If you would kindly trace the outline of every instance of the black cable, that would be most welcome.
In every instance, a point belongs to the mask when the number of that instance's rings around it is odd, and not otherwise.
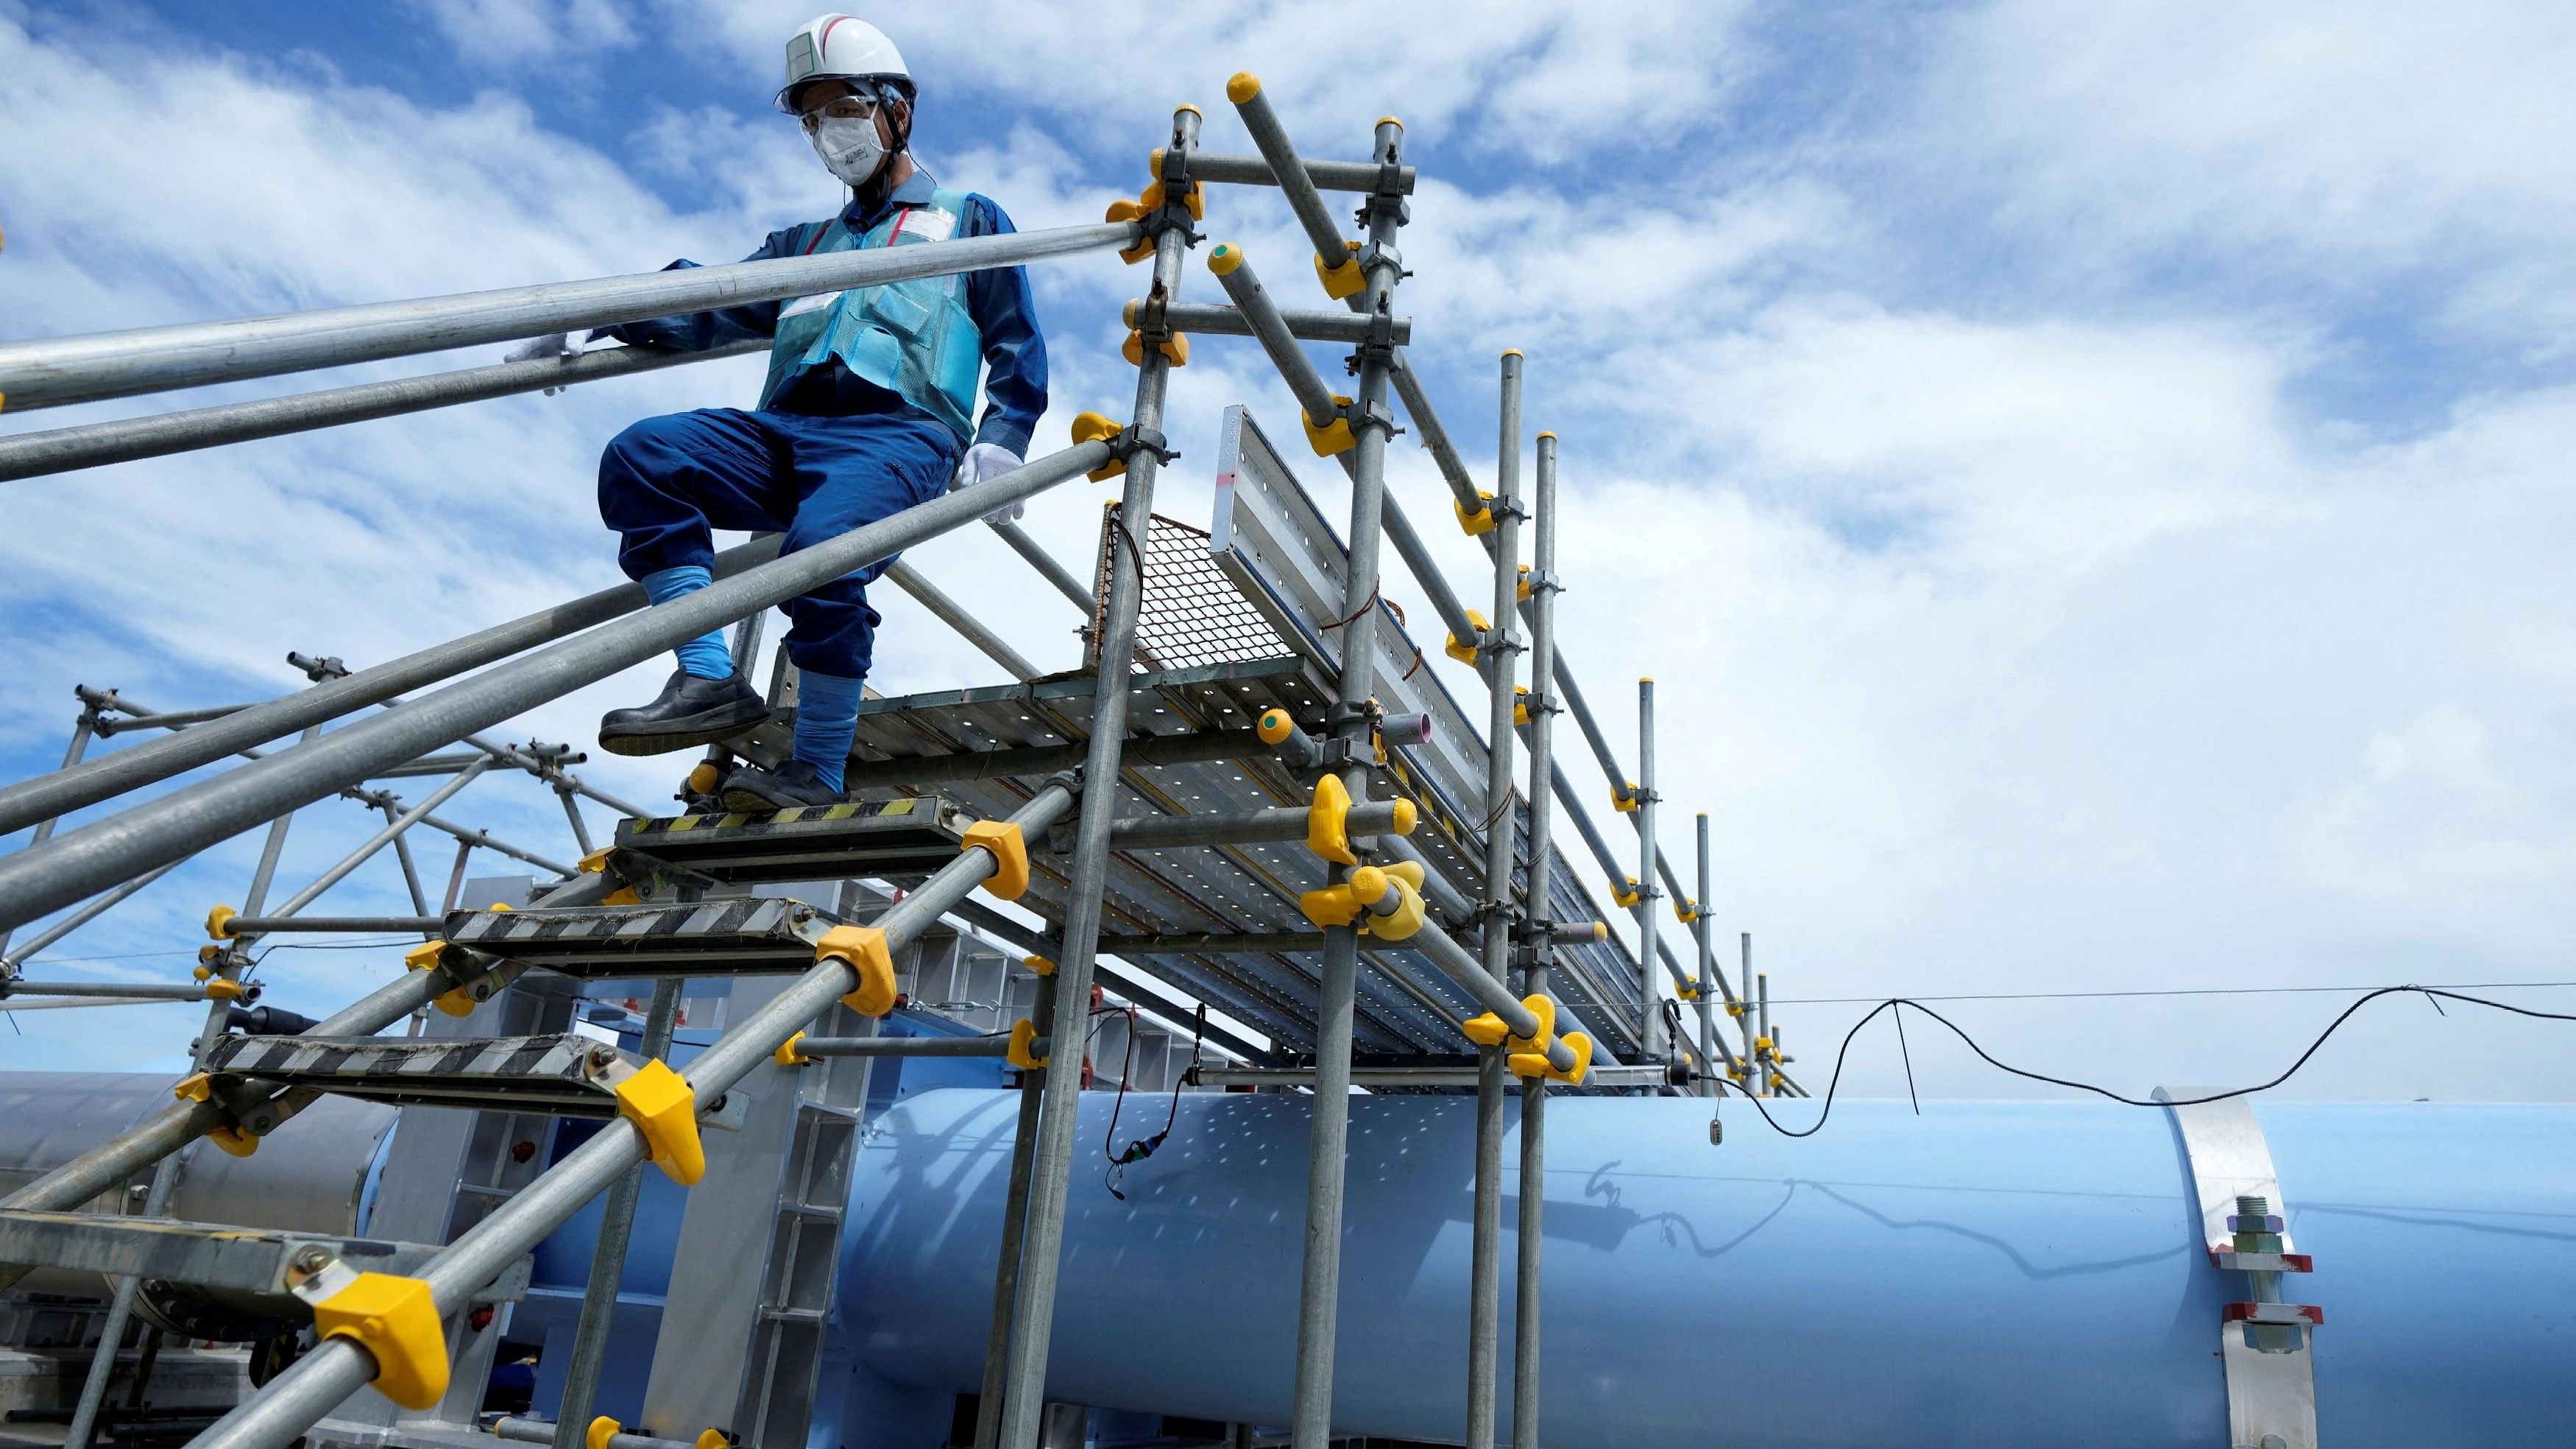
[[[1176,1126],[1178,1101],[1183,1085],[1189,1081],[1200,1065],[1203,1047],[1206,1006],[1199,1004],[1194,1023],[1192,1060],[1188,1069],[1173,1076],[1166,1124],[1161,1130],[1146,1138],[1132,1140],[1124,1150],[1111,1158],[1111,1167],[1104,1179],[1104,1186],[1120,1201],[1126,1200],[1117,1185],[1128,1165],[1149,1158],[1169,1137]],[[1117,1110],[1114,1105],[1110,1134],[1104,1141],[1104,1152],[1114,1136]],[[1134,1035],[1131,1009],[1131,1028],[1129,1062],[1132,1069]],[[1121,1101],[1125,1091],[1125,1082],[1122,1078]]]
[[[1955,1023],[1911,998],[1892,998],[1882,1001],[1850,1029],[1841,1043],[1820,1116],[1803,1130],[1783,1127],[1769,1112],[1764,1100],[1745,1086],[1722,1076],[1698,1074],[1722,1088],[1732,1088],[1747,1098],[1775,1131],[1786,1137],[1806,1137],[1816,1134],[1829,1120],[1849,1048],[1861,1029],[1882,1012],[1899,1013],[1908,1006],[1946,1027],[1987,1064],[2014,1076],[2099,1095],[2122,1105],[2149,1107],[2196,1105],[2252,1094],[2277,1086],[2302,1069],[2331,1036],[2365,1004],[2391,994],[2421,994],[2438,1006],[2438,998],[2474,1004],[2537,1019],[2576,1022],[2576,1014],[2543,1011],[2433,987],[2409,984],[2374,988],[2345,1007],[2289,1066],[2266,1082],[2192,1098],[2161,1100],[2132,1098],[2096,1085],[2019,1068],[1996,1059]]]

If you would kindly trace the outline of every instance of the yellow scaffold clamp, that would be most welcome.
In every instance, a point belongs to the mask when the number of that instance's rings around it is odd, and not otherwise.
[[[698,1131],[694,1088],[664,1062],[656,1060],[626,1071],[623,1061],[612,1062],[609,1074],[619,1113],[636,1127],[646,1146],[648,1158],[681,1186],[695,1185],[703,1176],[706,1162]]]
[[[434,1407],[446,1394],[451,1374],[445,1334],[430,1284],[424,1279],[350,1269],[345,1262],[335,1262],[292,1288],[311,1306],[317,1339],[346,1338],[361,1347],[375,1363],[374,1387],[392,1402],[413,1411]]]
[[[1366,287],[1366,274],[1356,257],[1361,245],[1358,241],[1345,241],[1348,254],[1337,266],[1327,266],[1322,252],[1315,253],[1313,261],[1318,279],[1328,297],[1337,300],[1346,299]]]
[[[1635,908],[1643,898],[1640,884],[1634,877],[1626,878],[1624,887],[1613,886],[1614,903],[1624,908]]]
[[[203,983],[206,1000],[238,1001],[247,996],[247,989],[241,982],[215,975]]]
[[[404,957],[407,970],[443,970],[443,957],[448,944],[442,941],[426,941],[407,950]],[[442,1013],[459,1018],[471,1015],[478,1002],[467,988],[459,987],[434,998],[433,1003]]]
[[[1037,1055],[1034,1048],[1039,1034],[1034,1020],[1024,1018],[1014,1024],[1005,1056],[1006,1062],[1014,1068],[1025,1071],[1044,1069],[1048,1064],[1050,1057]]]
[[[1552,998],[1543,993],[1535,993],[1522,998],[1522,1004],[1536,1020],[1536,1036],[1524,1038],[1512,1035],[1506,1023],[1495,1013],[1489,1011],[1461,1022],[1461,1032],[1481,1047],[1504,1046],[1514,1053],[1545,1052],[1545,1042],[1552,1039],[1555,1004]]]
[[[1115,439],[1124,429],[1124,425],[1100,413],[1086,411],[1077,415],[1071,425],[1071,439],[1077,445],[1090,442]],[[1097,482],[1124,475],[1127,469],[1125,457],[1113,457],[1108,462],[1085,475],[1089,480]]]
[[[992,856],[995,863],[994,874],[983,883],[983,888],[997,899],[1014,902],[1027,890],[1031,879],[1029,856],[1021,827],[1016,822],[1001,820],[982,820],[969,825],[963,834],[961,850],[982,849]]]
[[[620,1421],[605,1415],[594,1417],[584,1429],[584,1449],[610,1449],[612,1437],[624,1431]]]
[[[1427,920],[1427,904],[1421,893],[1425,874],[1423,864],[1413,861],[1399,861],[1380,868],[1387,883],[1376,900],[1370,903],[1371,913],[1360,918],[1359,930],[1364,934],[1389,942],[1405,940],[1418,933]],[[1392,892],[1397,898],[1391,909],[1379,912],[1374,907],[1386,905],[1386,892]]]
[[[1701,994],[1699,987],[1693,982],[1682,982],[1675,985],[1675,998],[1683,1002],[1693,1002],[1699,999]]]
[[[1686,901],[1677,899],[1674,906],[1676,918],[1682,925],[1696,924],[1701,914],[1699,904],[1695,901]]]
[[[1633,813],[1640,809],[1643,799],[1642,791],[1636,782],[1631,781],[1612,789],[1614,811],[1621,813]]]
[[[220,942],[232,938],[231,923],[238,918],[238,913],[232,906],[219,904],[209,911],[205,924],[206,933],[211,940]]]
[[[1347,817],[1352,805],[1351,796],[1339,776],[1327,773],[1318,780],[1309,810],[1306,843],[1312,853],[1327,861],[1355,867],[1359,862],[1348,841]]]
[[[807,1033],[802,1030],[797,1030],[773,1052],[773,1061],[780,1066],[795,1067],[810,1064],[813,1059],[803,1053],[800,1046]]]
[[[1339,394],[1332,394],[1335,410],[1327,420],[1320,424],[1312,415],[1301,414],[1301,420],[1312,450],[1320,457],[1335,456],[1356,446],[1356,439],[1351,429],[1348,411],[1352,404],[1352,398]]]
[[[260,1139],[232,1121],[207,1130],[206,1138],[229,1155],[247,1159],[256,1153]],[[174,1085],[174,1097],[179,1100],[206,1103],[213,1103],[211,1074],[199,1072]]]
[[[1159,350],[1174,367],[1185,366],[1190,359],[1187,334],[1174,333],[1159,345]],[[1121,356],[1132,366],[1142,367],[1144,355],[1144,341],[1141,329],[1131,329],[1121,349]]]
[[[1521,563],[1518,567],[1516,598],[1523,603],[1531,600],[1533,589],[1531,574],[1531,565]]]
[[[1513,722],[1516,728],[1528,726],[1530,720],[1528,699],[1529,691],[1528,687],[1515,685],[1515,699]]]
[[[1515,1052],[1507,1058],[1507,1065],[1514,1074],[1524,1078],[1540,1078],[1578,1086],[1587,1074],[1594,1052],[1592,1040],[1583,1032],[1569,1032],[1557,1038],[1572,1054],[1573,1063],[1562,1071],[1552,1064],[1544,1044],[1536,1044],[1530,1050]]]
[[[816,946],[816,961],[837,960],[851,971],[856,981],[853,989],[840,998],[843,1004],[862,1015],[880,1018],[893,1011],[899,994],[890,949],[884,931],[876,927],[841,925],[827,931]]]
[[[1462,642],[1457,634],[1451,633],[1447,637],[1443,652],[1453,659],[1472,666],[1477,662],[1479,651],[1478,643],[1471,641]],[[1468,621],[1476,632],[1478,639],[1491,628],[1490,622],[1479,610],[1467,609],[1466,613]]]
[[[1453,510],[1463,531],[1470,536],[1478,536],[1492,532],[1496,525],[1496,517],[1489,505],[1495,494],[1480,490],[1478,496],[1481,503],[1476,511],[1470,512],[1462,501],[1453,499]]]

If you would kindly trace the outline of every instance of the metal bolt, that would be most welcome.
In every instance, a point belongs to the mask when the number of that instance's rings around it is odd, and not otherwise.
[[[290,1261],[290,1266],[297,1272],[308,1275],[317,1273],[331,1264],[333,1257],[329,1250],[319,1244],[309,1244],[298,1250]]]
[[[590,1063],[595,1067],[606,1067],[614,1057],[611,1049],[604,1045],[592,1047],[589,1054]]]

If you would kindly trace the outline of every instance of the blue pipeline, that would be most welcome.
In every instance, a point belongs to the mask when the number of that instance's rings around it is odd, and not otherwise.
[[[2050,1446],[2207,1449],[2227,1443],[2219,1312],[2248,1291],[2202,1251],[2180,1141],[2166,1112],[2101,1104],[1845,1102],[1818,1137],[1788,1141],[1730,1103],[1726,1145],[1710,1145],[1704,1101],[1564,1098],[1550,1105],[1542,1418],[1548,1442],[1660,1446]],[[2318,1271],[2285,1280],[2285,1296],[2326,1308],[2314,1349],[2321,1436],[2339,1449],[2565,1442],[2576,1415],[2576,1109],[2558,1106],[2260,1105],[2298,1245]],[[1055,1400],[1265,1425],[1288,1421],[1308,1127],[1301,1096],[1185,1095],[1171,1141],[1108,1192],[1099,1155],[1074,1175],[1048,1393]],[[838,1425],[818,1425],[815,1443],[929,1449],[981,1371],[1015,1098],[1003,1092],[945,1089],[898,1102],[871,1129],[853,1186],[838,1339],[854,1365]],[[1454,1442],[1462,1436],[1471,1195],[1471,1104],[1463,1099],[1374,1097],[1354,1101],[1334,1416],[1337,1431]],[[1166,1102],[1130,1097],[1122,1137],[1159,1128]],[[1102,1144],[1111,1103],[1083,1101],[1083,1151]],[[1505,1229],[1518,1228],[1507,1172]]]

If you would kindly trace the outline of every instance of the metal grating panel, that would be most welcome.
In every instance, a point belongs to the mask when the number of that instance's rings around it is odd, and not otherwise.
[[[1253,607],[1211,556],[1209,534],[1167,517],[1152,515],[1141,545],[1143,586],[1133,670],[1143,673],[1288,656],[1295,652],[1262,613]],[[1095,573],[1095,606],[1085,673],[1096,669],[1098,641],[1104,629],[1113,550],[1138,548],[1136,536],[1122,526],[1121,504],[1112,501],[1105,510]]]

